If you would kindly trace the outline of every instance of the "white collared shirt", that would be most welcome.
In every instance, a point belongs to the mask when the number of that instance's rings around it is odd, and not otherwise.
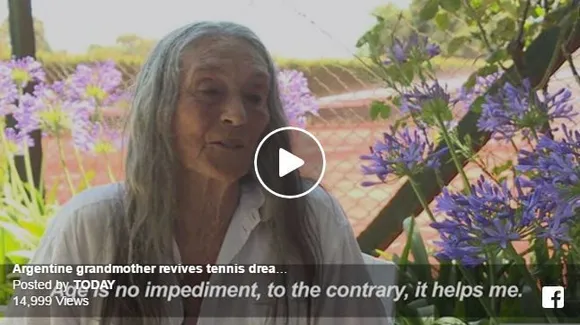
[[[122,184],[111,184],[92,188],[77,195],[61,208],[48,227],[32,259],[29,264],[112,264],[114,243],[105,242],[110,218],[121,218],[123,212],[116,203],[122,194]],[[276,253],[272,244],[273,232],[259,211],[265,200],[264,192],[258,184],[249,184],[242,187],[239,204],[233,216],[217,259],[217,264],[277,264]],[[318,187],[307,196],[310,209],[320,231],[319,236],[323,258],[322,264],[353,264],[361,265],[365,263],[351,226],[338,202],[322,188]],[[24,319],[7,318],[8,324],[77,325],[99,324],[97,319],[49,319],[35,316]],[[229,319],[219,318],[201,318],[197,325],[228,324],[276,324],[270,319]],[[361,325],[388,324],[386,319],[370,318],[342,319],[319,320],[318,324],[357,324]],[[180,325],[183,321],[183,317],[173,317],[167,320],[166,325]],[[176,245],[174,245],[175,260],[179,263],[181,259]],[[302,320],[296,320],[295,324],[307,324]],[[30,308],[30,315],[34,314],[34,309]]]

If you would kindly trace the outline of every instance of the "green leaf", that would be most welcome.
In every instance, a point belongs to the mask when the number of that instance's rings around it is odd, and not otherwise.
[[[513,17],[519,17],[518,6],[513,3],[514,2],[508,1],[503,1],[502,4],[502,9],[505,13],[506,12]]]
[[[482,106],[485,102],[486,100],[485,96],[480,96],[474,100],[469,109],[475,113],[479,113],[478,114],[482,112]],[[479,141],[481,142],[484,140],[481,137]]]
[[[358,39],[355,46],[357,47],[355,48],[359,48],[367,44],[368,43],[367,36],[370,32],[368,32],[363,35],[363,36]]]
[[[385,106],[380,112],[380,117],[383,119],[388,119],[390,117],[391,113],[391,107],[387,106]]]
[[[414,77],[414,70],[415,68],[413,64],[409,63],[408,63],[401,66],[403,79],[402,81],[403,83],[404,84],[408,86],[412,84]]]
[[[460,9],[461,5],[461,0],[440,0],[439,3],[440,6],[444,9],[449,12],[455,12]]]
[[[407,117],[405,117],[397,119],[393,125],[393,127],[395,131],[399,130],[402,127],[406,127],[407,125]]]
[[[445,30],[449,28],[450,23],[448,14],[445,12],[440,12],[436,15],[435,20],[435,21],[437,25],[440,29]]]
[[[417,308],[417,311],[419,315],[419,317],[425,318],[430,317],[435,317],[437,313],[436,309],[434,305],[430,305],[428,306]]]
[[[460,48],[468,43],[469,39],[467,36],[459,36],[454,38],[449,42],[447,50],[447,54],[450,55],[454,54]]]
[[[497,72],[498,70],[498,66],[496,65],[486,65],[478,70],[478,72],[477,72],[479,76],[484,77],[492,74]]]
[[[504,48],[500,48],[491,53],[489,57],[486,60],[487,63],[491,64],[506,60],[508,57],[508,53],[506,49]]]
[[[508,160],[507,162],[501,165],[497,166],[492,169],[492,174],[495,176],[499,176],[499,175],[513,167],[513,164],[511,160]]]
[[[440,261],[439,272],[436,280],[441,286],[445,286],[456,285],[458,281],[457,274],[457,269],[455,265],[451,262],[447,261]],[[457,305],[457,300],[452,298],[439,298],[433,301],[436,305],[438,310],[443,314],[449,315],[449,314],[453,313]]]
[[[433,325],[465,325],[466,323],[462,320],[458,318],[452,317],[443,317],[436,319]]]
[[[423,298],[419,298],[419,299],[414,300],[407,304],[410,308],[417,309],[427,307],[429,306],[429,302],[428,300]]]
[[[542,7],[538,6],[532,11],[532,15],[534,18],[543,17],[545,16],[545,9]]]
[[[399,108],[401,105],[401,97],[399,96],[395,96],[390,99],[391,104],[396,108]]]
[[[513,37],[516,31],[516,22],[512,17],[506,16],[499,20],[497,24],[496,28],[493,32],[495,37],[499,36],[504,38],[505,39],[509,39]]]
[[[475,73],[472,73],[464,84],[463,86],[467,89],[471,89],[475,86],[477,79],[477,72],[473,72]]]
[[[385,119],[389,117],[391,112],[391,108],[384,103],[380,101],[373,101],[371,105],[370,112],[370,116],[372,120],[376,120],[380,117]]]
[[[427,251],[421,235],[418,229],[415,218],[411,216],[404,220],[403,225],[404,230],[409,239],[411,238],[410,244],[410,248],[413,256],[414,261],[418,266],[417,271],[423,273],[417,275],[421,281],[426,282],[432,282],[431,270],[428,268],[429,262]],[[412,234],[411,231],[411,222],[415,222]]]
[[[535,296],[533,289],[526,285],[521,289],[521,297],[517,300],[520,304],[520,309],[521,315],[525,315],[527,317],[539,319],[543,319],[544,316],[542,308],[538,308],[537,298]]]
[[[434,18],[439,8],[439,2],[436,0],[428,0],[424,7],[421,10],[419,14],[419,18],[423,21],[428,21]]]

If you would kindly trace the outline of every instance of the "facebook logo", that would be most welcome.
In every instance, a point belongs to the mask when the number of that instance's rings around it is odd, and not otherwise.
[[[559,308],[564,308],[564,287],[560,286],[543,286],[542,289],[542,307],[550,309]]]

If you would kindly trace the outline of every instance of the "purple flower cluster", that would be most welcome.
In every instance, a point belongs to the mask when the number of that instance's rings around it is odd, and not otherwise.
[[[556,213],[557,218],[567,218],[571,217],[575,214],[575,210],[580,204],[580,132],[568,130],[566,126],[562,125],[564,135],[561,140],[555,140],[543,135],[540,139],[534,151],[520,150],[520,154],[517,169],[530,175],[530,181],[534,187],[542,191],[545,195],[547,199],[557,203],[559,208]]]
[[[416,86],[401,96],[401,112],[410,114],[415,117],[414,121],[420,129],[426,130],[430,126],[441,127],[440,122],[449,130],[453,129],[458,124],[453,119],[453,112],[452,110],[456,103],[451,97],[446,88],[442,87],[436,80],[430,84],[425,82],[420,84],[420,86]]]
[[[401,64],[406,62],[413,58],[423,61],[423,60],[427,60],[440,54],[441,52],[440,47],[437,45],[429,42],[427,37],[420,36],[414,32],[407,40],[403,40],[395,38],[391,47],[385,49],[386,57],[385,64]]]
[[[384,183],[389,175],[399,176],[398,177],[414,175],[421,172],[426,168],[438,168],[440,164],[440,156],[446,152],[447,149],[437,150],[434,144],[429,142],[428,138],[423,133],[418,130],[412,132],[407,128],[399,132],[392,128],[390,133],[384,133],[382,141],[377,141],[375,145],[370,148],[370,154],[361,156],[362,160],[370,162],[370,165],[362,165],[362,171],[364,175],[376,175],[380,181],[369,181],[361,183],[364,186],[371,186]]]
[[[571,97],[571,92],[567,89],[562,89],[554,94],[544,92],[542,98],[532,89],[529,80],[524,80],[521,86],[515,86],[508,83],[495,94],[486,96],[486,100],[482,107],[482,112],[478,122],[478,128],[483,131],[493,132],[495,137],[501,139],[510,139],[520,130],[523,136],[527,138],[534,134],[539,133],[544,124],[551,122],[561,118],[570,119],[577,114],[573,112],[573,108],[569,101]]]
[[[520,178],[516,178],[514,188],[516,193],[512,193],[505,182],[500,186],[487,180],[482,176],[469,194],[452,193],[445,188],[437,201],[437,210],[445,213],[448,218],[442,221],[433,223],[432,227],[439,231],[442,240],[435,243],[441,248],[436,257],[445,260],[456,260],[465,265],[481,265],[486,259],[486,252],[490,251],[494,253],[501,249],[507,248],[512,242],[522,240],[530,236],[549,239],[557,246],[569,240],[568,235],[568,224],[570,219],[554,217],[553,212],[556,207],[554,203],[545,199],[544,193],[540,190],[530,188],[530,183]]]
[[[431,110],[429,111],[437,110],[437,106],[441,106],[447,108],[450,103],[450,96],[446,89],[440,85],[436,80],[430,84],[426,83],[422,83],[418,86],[413,87],[411,90],[403,94],[401,98],[401,111],[404,113],[419,113],[423,110]]]
[[[44,82],[46,76],[41,64],[30,57],[26,57],[19,60],[12,60],[7,63],[7,68],[10,72],[10,76],[16,86],[20,89],[26,87],[28,83],[33,82]]]
[[[60,91],[72,100],[79,101],[85,100],[96,106],[107,106],[114,105],[119,98],[125,93],[121,91],[122,81],[122,73],[116,67],[114,61],[105,61],[107,62],[96,63],[91,66],[81,64],[77,66],[75,73],[69,79],[59,83],[54,87],[58,87]]]
[[[40,63],[31,58],[13,59],[8,62],[0,62],[0,111],[2,115],[12,113],[17,122],[16,128],[5,130],[5,138],[18,148],[35,145],[27,135],[31,131],[41,129],[45,135],[56,136],[60,137],[68,133],[72,134],[73,140],[76,147],[81,150],[95,152],[98,144],[102,142],[104,137],[108,143],[117,145],[118,141],[110,139],[113,133],[118,136],[116,132],[98,132],[94,130],[103,130],[103,124],[96,114],[99,109],[115,105],[117,101],[125,95],[121,88],[121,73],[117,70],[112,62],[99,63],[92,65],[79,65],[74,73],[66,79],[49,84],[45,83],[45,75]],[[34,81],[35,87],[33,92],[24,94],[21,90],[30,83]]]
[[[307,113],[318,115],[318,104],[316,99],[308,87],[308,81],[302,72],[295,70],[279,70],[277,77],[279,90],[283,108],[291,125],[305,128]]]

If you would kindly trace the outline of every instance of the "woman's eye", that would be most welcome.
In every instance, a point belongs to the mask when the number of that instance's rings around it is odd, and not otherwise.
[[[262,96],[258,95],[247,95],[246,97],[248,101],[249,101],[255,104],[258,104],[262,102]]]

